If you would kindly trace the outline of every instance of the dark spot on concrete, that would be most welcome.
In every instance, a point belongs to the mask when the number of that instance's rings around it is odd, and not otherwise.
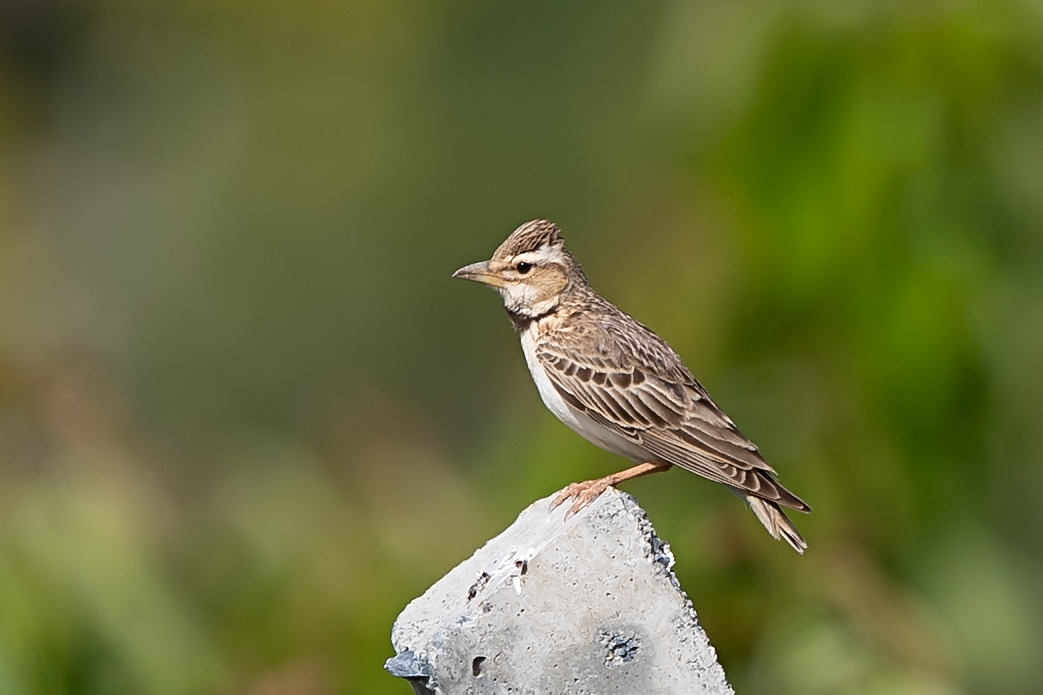
[[[472,584],[467,593],[467,600],[469,601],[475,598],[480,591],[482,591],[492,576],[487,572],[483,571],[474,584]]]
[[[475,657],[472,661],[471,667],[472,673],[474,677],[478,677],[482,675],[482,664],[487,658],[483,656],[478,656],[480,657]]]
[[[614,632],[601,631],[599,643],[606,648],[606,653],[604,658],[606,666],[613,668],[632,661],[637,655],[641,647],[640,638],[636,635],[628,635],[618,631]]]

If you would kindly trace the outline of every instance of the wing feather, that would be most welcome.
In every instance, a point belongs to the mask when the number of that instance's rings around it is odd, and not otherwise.
[[[540,341],[535,353],[553,385],[567,403],[610,430],[640,445],[655,460],[679,466],[725,486],[786,506],[807,511],[808,506],[774,480],[774,471],[757,449],[720,410],[674,352],[657,335],[616,309],[612,321],[604,320],[597,326],[563,323],[552,338]]]

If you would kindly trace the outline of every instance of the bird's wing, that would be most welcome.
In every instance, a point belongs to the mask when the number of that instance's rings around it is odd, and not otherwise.
[[[724,485],[800,510],[808,507],[774,480],[772,468],[726,414],[719,409],[669,346],[651,331],[619,311],[618,316],[595,325],[579,322],[563,325],[553,340],[540,341],[535,353],[555,389],[567,403],[609,429],[637,443],[658,461],[676,465]]]

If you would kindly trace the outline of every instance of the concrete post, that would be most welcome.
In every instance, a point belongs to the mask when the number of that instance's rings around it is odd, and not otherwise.
[[[567,504],[552,510],[549,496],[525,509],[514,523],[408,605],[395,622],[391,635],[396,654],[384,666],[391,674],[407,679],[417,695],[566,694],[616,694],[649,695],[685,694],[734,695],[688,599],[672,571],[673,557],[667,544],[657,537],[645,514],[630,495],[610,489],[578,514],[565,520]]]

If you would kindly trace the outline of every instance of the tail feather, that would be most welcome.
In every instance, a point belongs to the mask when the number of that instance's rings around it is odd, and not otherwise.
[[[776,503],[751,495],[745,495],[746,501],[761,523],[776,540],[784,540],[795,550],[802,555],[807,548],[807,544],[797,529]]]

